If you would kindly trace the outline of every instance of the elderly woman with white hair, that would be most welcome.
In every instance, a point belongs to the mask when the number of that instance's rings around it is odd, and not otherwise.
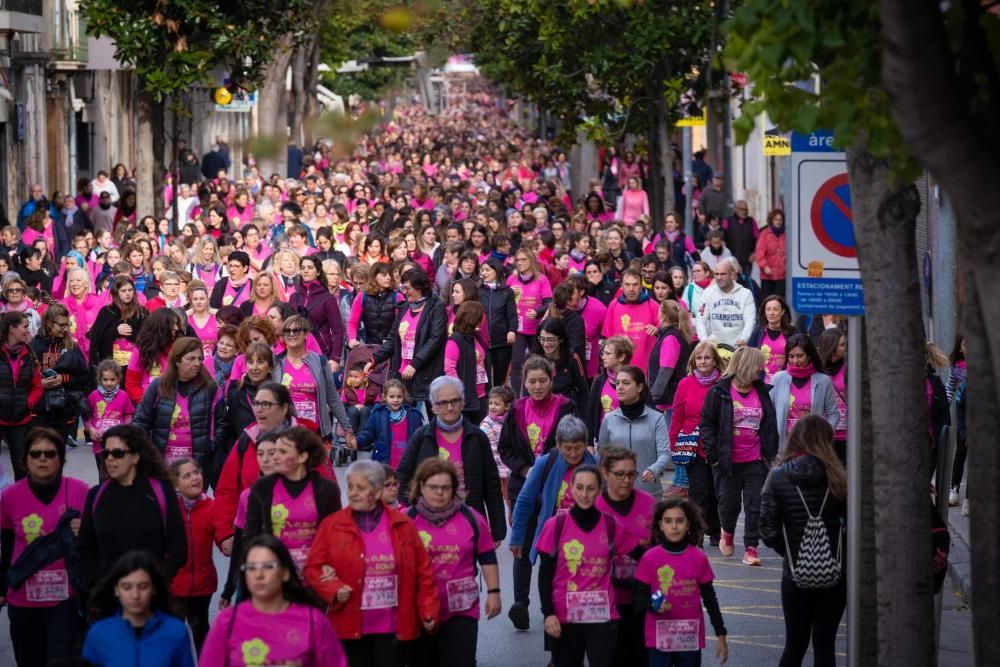
[[[459,495],[467,505],[487,517],[493,539],[498,543],[505,538],[507,529],[505,510],[499,474],[489,441],[478,425],[464,418],[462,412],[464,408],[464,385],[459,379],[449,376],[440,376],[431,383],[429,390],[430,403],[435,418],[415,432],[410,438],[396,471],[400,486],[400,501],[409,505],[406,490],[418,465],[425,459],[437,457],[450,461],[457,467],[459,478]]]
[[[438,588],[430,559],[415,525],[406,515],[391,508],[380,500],[386,477],[381,463],[362,459],[350,465],[346,471],[348,507],[324,518],[316,534],[304,570],[305,579],[328,608],[327,615],[341,641],[350,665],[395,667],[404,663],[403,643],[418,639],[423,631],[432,634],[437,628],[440,610]]]

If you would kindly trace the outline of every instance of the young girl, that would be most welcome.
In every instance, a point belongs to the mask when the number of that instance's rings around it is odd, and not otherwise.
[[[188,542],[188,552],[187,563],[177,573],[171,584],[171,592],[174,596],[179,618],[185,619],[190,626],[195,646],[199,651],[209,628],[209,605],[217,587],[217,576],[212,557],[212,545],[215,541],[215,530],[213,518],[214,500],[204,493],[205,486],[201,468],[195,460],[185,457],[173,461],[170,466],[171,477],[181,505]]]
[[[87,397],[91,415],[85,422],[85,428],[93,443],[93,451],[99,474],[99,480],[103,482],[108,479],[108,474],[101,456],[103,434],[112,427],[124,423],[130,423],[136,409],[125,391],[121,389],[122,375],[121,367],[112,359],[105,359],[99,363],[96,374],[99,386]]]
[[[492,388],[488,396],[488,414],[480,425],[481,430],[485,433],[490,443],[494,458],[500,475],[503,497],[508,510],[508,516],[511,517],[512,505],[508,492],[508,483],[511,470],[501,462],[498,450],[498,444],[503,422],[514,401],[515,397],[512,390],[505,385]]]
[[[600,432],[600,426],[605,416],[614,410],[618,408],[618,399],[613,381],[621,367],[630,364],[635,345],[627,336],[619,335],[606,339],[600,354],[601,362],[606,372],[600,373],[594,378],[588,400],[588,429],[595,435]]]
[[[705,645],[702,606],[707,610],[717,638],[716,656],[722,665],[728,660],[727,634],[712,582],[714,576],[709,560],[700,546],[703,540],[704,524],[697,506],[687,498],[672,498],[656,504],[653,516],[652,539],[655,545],[642,556],[636,572],[637,585],[635,599],[637,606],[642,605],[648,610],[645,621],[645,644],[648,650],[650,667],[701,664],[701,651]]]
[[[372,451],[372,459],[381,463],[387,463],[394,469],[398,466],[410,436],[424,423],[420,412],[406,403],[408,397],[406,389],[401,381],[393,379],[387,381],[383,388],[383,403],[376,405],[360,433],[357,434],[357,446],[361,451]]]
[[[402,505],[398,500],[399,482],[395,472],[388,464],[383,463],[382,467],[385,474],[385,480],[381,496],[381,501],[393,509],[400,510]]]

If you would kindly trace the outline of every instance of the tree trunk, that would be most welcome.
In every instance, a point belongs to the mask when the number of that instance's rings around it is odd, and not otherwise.
[[[268,179],[274,173],[284,178],[287,173],[288,116],[286,86],[286,75],[292,56],[288,37],[281,40],[276,50],[275,55],[267,70],[258,95],[258,132],[254,142],[255,154],[262,178]]]
[[[163,163],[166,156],[166,115],[165,110],[166,104],[164,100],[155,103],[152,109],[151,125],[152,129],[152,144],[153,166],[152,176],[153,198],[153,215],[158,219],[164,215],[164,201],[163,194],[166,181],[165,176],[166,165]],[[178,187],[174,186],[175,194]]]
[[[962,3],[970,18],[962,29],[960,51],[954,55],[941,8],[936,3],[880,0],[880,15],[885,40],[883,50],[883,80],[891,100],[894,118],[913,155],[932,173],[949,197],[956,211],[959,255],[963,260],[963,325],[968,357],[968,441],[971,445],[967,462],[969,502],[974,506],[970,522],[974,654],[977,665],[1000,665],[1000,634],[996,630],[996,620],[1000,615],[1000,543],[996,538],[996,528],[1000,523],[1000,495],[996,481],[1000,467],[1000,450],[994,446],[1000,425],[997,407],[1000,398],[1000,303],[994,289],[1000,261],[1000,213],[993,195],[1000,173],[996,160],[995,140],[1000,122],[996,113],[997,73],[977,7]],[[969,101],[987,97],[992,102],[973,109]]]
[[[156,194],[154,182],[156,161],[154,148],[155,140],[154,118],[156,114],[157,103],[149,93],[140,91],[138,109],[138,128],[136,140],[136,200],[137,206],[136,213],[137,221],[147,215],[154,215]]]
[[[289,91],[290,109],[289,129],[291,140],[298,144],[304,144],[304,132],[306,97],[308,93],[305,81],[307,66],[309,44],[305,43],[296,48],[292,61],[291,91]]]
[[[875,376],[872,381],[871,425],[874,479],[878,479],[873,495],[877,573],[878,664],[936,665],[934,638],[933,581],[931,568],[929,483],[931,467],[925,384],[925,342],[921,315],[915,239],[916,217],[920,209],[919,196],[913,184],[891,185],[888,162],[872,157],[862,140],[848,149],[847,158],[859,262],[864,286],[867,334],[866,363]]]
[[[669,134],[671,127],[662,89],[662,82],[651,84],[650,93],[653,98],[649,105],[648,153],[650,169],[649,178],[649,202],[652,229],[660,230],[666,213],[673,209],[674,196],[672,164],[673,165]]]

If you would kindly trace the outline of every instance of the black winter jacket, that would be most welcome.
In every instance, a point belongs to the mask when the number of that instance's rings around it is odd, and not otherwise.
[[[216,401],[217,388],[213,381],[211,384],[177,382],[176,392],[188,396],[193,455],[203,470],[212,470],[212,436],[215,424],[220,423],[224,417],[225,403],[220,400]],[[154,445],[163,453],[167,445],[171,429],[171,419],[176,404],[175,400],[166,398],[160,395],[161,378],[154,378],[146,390],[140,403],[137,407],[132,423],[149,432]]]
[[[295,482],[288,482],[280,475],[275,473],[259,479],[252,485],[248,499],[245,527],[243,533],[244,540],[262,533],[273,534],[271,508],[276,485],[284,482],[287,487]],[[307,479],[311,481],[317,515],[317,526],[326,517],[341,509],[341,498],[340,489],[336,481],[324,477],[314,470],[307,473]]]
[[[511,332],[517,333],[517,315],[514,291],[503,283],[492,288],[484,284],[479,287],[479,299],[484,307],[489,329],[490,348],[497,348],[507,346],[507,334]]]
[[[727,475],[732,469],[732,456],[734,423],[732,399],[730,393],[733,378],[725,377],[714,385],[709,391],[702,409],[700,431],[701,438],[708,463],[713,466],[717,464]],[[760,428],[761,456],[768,467],[778,452],[778,436],[775,409],[770,397],[768,386],[760,380],[755,380],[753,390],[757,391],[763,412]]]
[[[498,471],[489,441],[478,425],[463,419],[462,459],[466,492],[465,504],[487,517],[494,541],[505,539],[507,527],[504,503]],[[396,472],[400,486],[399,501],[409,505],[408,486],[419,463],[426,459],[437,457],[439,453],[436,431],[436,422],[422,426],[411,435]]]
[[[447,336],[447,321],[444,304],[435,296],[431,295],[421,310],[417,323],[413,358],[411,362],[415,369],[415,375],[406,384],[411,397],[416,400],[426,400],[429,396],[429,388],[432,381],[443,374],[443,359],[445,343]],[[400,306],[391,330],[390,336],[374,354],[373,358],[376,365],[390,358],[390,377],[399,378],[400,374],[402,344],[399,331],[402,318],[409,306],[405,303]]]
[[[41,409],[42,401],[38,401],[37,405],[29,405],[29,399],[35,382],[40,372],[37,361],[27,345],[20,349],[20,364],[16,379],[13,374],[13,367],[8,357],[9,352],[5,349],[0,349],[0,424],[15,424],[27,421],[33,408]]]
[[[290,303],[301,314],[309,319],[322,352],[327,358],[339,362],[343,355],[345,327],[341,315],[338,299],[317,281],[308,286],[300,284],[290,299]]]
[[[246,381],[242,386],[239,380],[234,379],[230,384],[224,402],[225,408],[224,417],[216,424],[214,448],[216,452],[216,458],[221,464],[244,429],[256,421],[251,402],[255,397],[258,386]]]
[[[824,504],[823,498],[827,488],[827,476],[823,463],[809,455],[803,455],[783,463],[770,472],[762,491],[760,515],[760,531],[763,542],[784,557],[784,577],[791,578],[783,529],[787,531],[790,553],[794,563],[809,515],[817,516],[822,506],[822,517],[831,541],[831,551],[836,558],[839,538],[844,541],[840,544],[843,561],[846,565],[846,505],[830,493]],[[802,499],[808,504],[808,514]]]
[[[77,413],[76,404],[79,399],[84,398],[93,388],[93,376],[80,348],[75,344],[69,349],[62,348],[61,342],[45,337],[40,333],[29,344],[35,356],[40,362],[42,371],[52,368],[63,377],[63,384],[59,387],[67,393],[67,399],[64,407],[44,416],[49,420],[62,422],[73,418]],[[45,408],[45,398],[37,405],[39,412]]]
[[[578,356],[580,360],[586,359],[586,328],[581,314],[574,310],[567,309],[562,311],[560,317],[562,320],[565,328],[568,348]],[[542,320],[541,325],[546,320]]]
[[[586,422],[588,418],[587,414],[589,387],[586,379],[584,366],[581,358],[573,352],[569,352],[560,356],[559,360],[552,360],[555,367],[555,374],[552,385],[552,393],[567,397],[578,409],[576,415]],[[544,352],[536,338],[531,347],[532,353],[545,357]]]
[[[536,459],[525,432],[526,425],[524,424],[525,406],[530,397],[524,397],[516,400],[504,420],[498,443],[498,452],[502,462],[512,471],[509,478],[508,497],[513,505]],[[557,396],[562,401],[555,420],[555,427],[563,417],[577,414],[577,405],[562,396]],[[554,426],[545,440],[541,453],[547,453],[556,446],[556,430]]]
[[[601,369],[591,383],[585,408],[585,420],[591,440],[595,440],[599,434],[602,421],[605,413],[601,401],[601,393],[607,378],[607,369]]]
[[[397,294],[394,290],[387,290],[377,296],[361,291],[354,297],[362,299],[361,308],[361,323],[364,328],[366,343],[372,345],[382,345],[390,338],[393,331],[393,325],[396,321],[398,301]]]
[[[684,339],[676,327],[671,326],[660,329],[657,340],[650,354],[647,373],[648,385],[650,389],[650,406],[665,405],[672,406],[675,393],[680,381],[686,374],[686,368],[692,349],[692,344]],[[661,368],[659,363],[661,348],[667,337],[672,337],[676,339],[681,349],[675,366],[671,368]]]
[[[120,311],[113,303],[105,306],[100,310],[94,323],[87,335],[91,342],[89,363],[94,369],[103,360],[112,357],[114,341],[118,338],[123,338],[135,343],[141,330],[144,321],[148,313],[145,308],[140,307],[139,315],[123,321]],[[117,327],[124,322],[132,326],[132,334],[128,336],[118,336]],[[122,385],[124,388],[124,373]]]
[[[475,338],[457,331],[448,338],[458,346],[459,358],[456,368],[457,375],[463,384],[464,392],[464,410],[471,411],[486,407],[487,397],[479,399],[476,389],[476,359]],[[491,373],[489,361],[488,357],[483,359],[487,378]]]

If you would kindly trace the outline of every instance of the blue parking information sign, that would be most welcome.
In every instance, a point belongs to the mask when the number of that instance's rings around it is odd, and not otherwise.
[[[814,132],[807,134],[793,133],[791,140],[792,193],[790,214],[789,273],[791,280],[793,306],[797,312],[812,314],[862,315],[864,311],[863,294],[858,264],[850,190],[844,153],[833,149],[833,135],[828,132]]]

